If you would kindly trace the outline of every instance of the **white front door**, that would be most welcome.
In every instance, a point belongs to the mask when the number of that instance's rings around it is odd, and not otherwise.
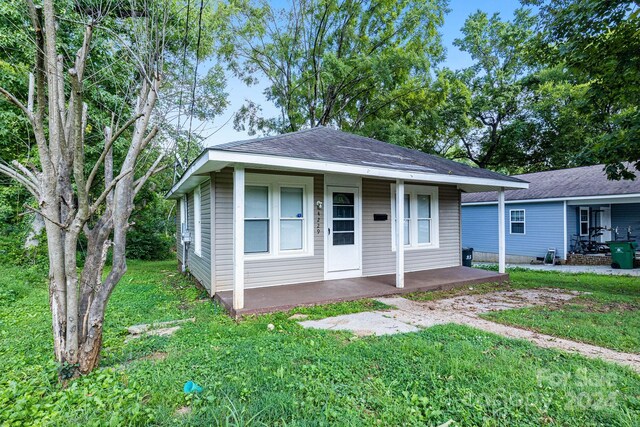
[[[600,242],[603,243],[612,240],[611,225],[611,207],[602,207],[601,210],[601,222],[600,226],[605,227],[605,229],[601,231],[603,233],[600,237]]]
[[[360,222],[360,212],[359,191],[357,187],[349,187],[327,186],[327,193],[327,258],[327,279],[337,278],[356,277],[361,275],[360,256],[361,239],[359,234]]]

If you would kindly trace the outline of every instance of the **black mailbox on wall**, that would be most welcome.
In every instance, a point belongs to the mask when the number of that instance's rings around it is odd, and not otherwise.
[[[388,215],[386,214],[374,214],[374,221],[384,221],[388,220]]]

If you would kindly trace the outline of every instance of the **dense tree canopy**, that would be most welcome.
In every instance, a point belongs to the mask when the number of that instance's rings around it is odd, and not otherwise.
[[[245,106],[235,122],[240,129],[248,126],[250,131],[285,132],[321,125],[330,125],[352,131],[360,131],[376,122],[387,123],[401,117],[415,103],[430,104],[431,66],[443,58],[438,28],[444,20],[445,4],[443,0],[416,1],[410,0],[355,1],[351,0],[294,0],[288,9],[279,10],[266,1],[234,0],[220,8],[221,42],[220,55],[233,73],[250,84],[264,78],[268,83],[265,96],[280,109],[280,117],[262,117],[258,106],[252,103]]]
[[[607,171],[612,178],[633,178],[623,162],[629,162],[640,170],[640,7],[639,1],[569,0],[532,0],[528,2],[540,8],[539,19],[542,31],[540,37],[547,62],[563,64],[574,74],[588,84],[586,95],[587,102],[580,109],[587,113],[592,124],[600,129],[600,134],[592,148],[593,159],[607,163]]]

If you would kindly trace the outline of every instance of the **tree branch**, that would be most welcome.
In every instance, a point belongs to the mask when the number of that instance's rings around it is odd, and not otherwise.
[[[101,194],[94,202],[91,206],[89,211],[89,215],[93,214],[108,195],[115,187],[118,183],[122,179],[133,172],[132,168],[124,171],[117,176],[113,180],[110,184]]]
[[[47,220],[62,229],[64,229],[68,228],[68,225],[63,224],[51,218],[46,215],[40,210],[34,208],[26,204],[25,203],[24,207],[29,210],[35,213],[40,215]]]
[[[4,162],[0,162],[0,173],[1,173],[13,179],[21,184],[37,199],[40,197],[39,192],[39,186],[35,183],[26,175],[24,175]]]
[[[160,167],[157,166],[163,159],[165,157],[164,154],[160,154],[151,167],[147,171],[143,176],[134,182],[134,197],[136,196],[150,177],[160,172],[168,167],[168,165],[164,165]]]
[[[11,93],[4,88],[0,87],[0,93],[4,95],[7,99],[10,102],[19,108],[25,115],[28,119],[30,121],[31,125],[35,127],[35,119],[33,115],[25,105],[21,102]]]
[[[113,135],[105,144],[105,146],[99,158],[94,165],[87,180],[86,187],[86,191],[89,192],[96,176],[102,163],[107,155],[109,151],[115,142],[121,135],[124,131],[137,121],[144,114],[140,113],[130,119],[119,129]]]

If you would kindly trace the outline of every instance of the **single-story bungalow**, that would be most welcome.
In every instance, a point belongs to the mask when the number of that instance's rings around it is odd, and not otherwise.
[[[454,277],[466,268],[467,274],[478,275],[486,272],[461,266],[460,201],[461,193],[511,189],[525,189],[528,185],[523,180],[472,167],[414,150],[324,127],[319,127],[282,135],[217,145],[207,148],[192,164],[166,196],[177,201],[177,250],[179,261],[211,295],[220,299],[232,312],[241,313],[252,294],[247,291],[261,289],[260,298],[276,295],[289,295],[294,288],[306,283],[330,283],[336,293],[346,292],[350,286],[376,286],[374,282],[353,278],[382,278],[398,288],[405,287],[405,273],[451,268],[455,270],[440,271],[440,276]],[[282,292],[282,285],[287,285],[287,292]]]
[[[514,263],[527,262],[543,256],[553,248],[559,258],[566,260],[569,253],[574,252],[582,253],[586,250],[592,252],[603,251],[606,247],[605,242],[612,240],[640,240],[640,180],[608,180],[602,165],[591,166],[517,175],[513,177],[530,182],[529,188],[509,190],[505,192],[506,203],[505,220],[508,225],[506,239],[507,260]],[[462,225],[463,245],[474,248],[474,260],[495,261],[498,256],[497,224],[498,206],[498,197],[496,192],[462,194]]]

